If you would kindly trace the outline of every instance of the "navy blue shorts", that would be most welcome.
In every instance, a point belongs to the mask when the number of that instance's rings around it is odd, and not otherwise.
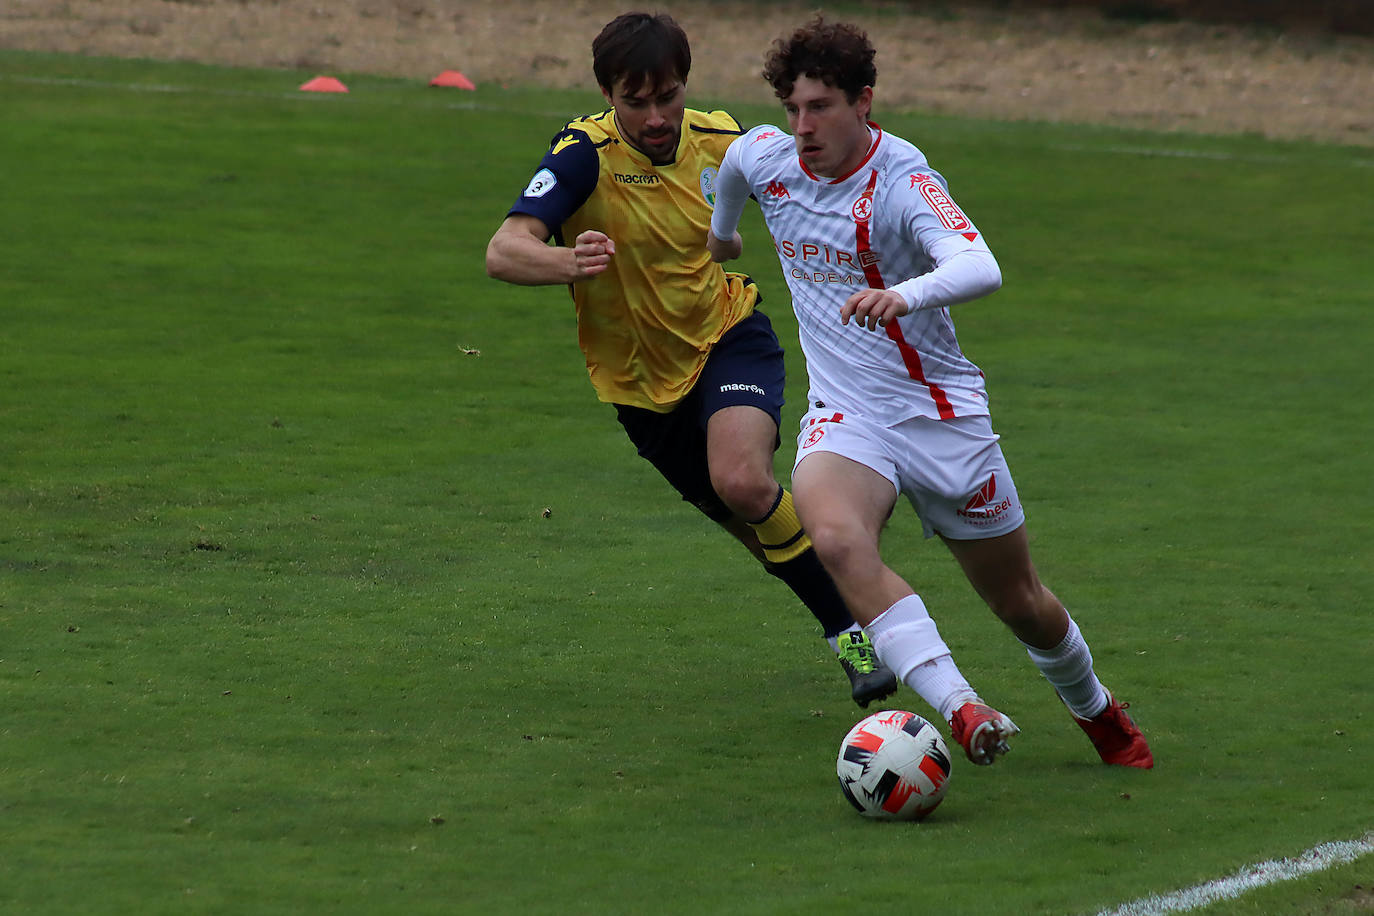
[[[670,413],[659,413],[642,408],[616,404],[618,418],[641,457],[651,462],[664,478],[690,503],[716,522],[726,522],[733,514],[712,488],[707,460],[706,433],[708,420],[716,412],[728,406],[755,406],[769,414],[776,425],[780,424],[785,382],[784,352],[767,316],[757,310],[726,333],[711,350],[700,377],[689,394]],[[775,451],[781,440],[775,437]]]

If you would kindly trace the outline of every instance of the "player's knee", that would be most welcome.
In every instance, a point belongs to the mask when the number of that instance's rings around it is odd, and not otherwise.
[[[738,467],[719,471],[712,469],[712,485],[721,499],[737,516],[751,521],[762,518],[772,510],[778,498],[778,484],[771,475],[759,473],[746,468]]]
[[[860,527],[818,519],[807,531],[816,554],[828,571],[837,578],[860,575],[865,564],[869,562],[875,552]]]
[[[1015,576],[998,583],[996,587],[985,592],[985,597],[990,607],[999,618],[1016,632],[1034,630],[1049,611],[1051,602],[1057,603],[1035,576]]]

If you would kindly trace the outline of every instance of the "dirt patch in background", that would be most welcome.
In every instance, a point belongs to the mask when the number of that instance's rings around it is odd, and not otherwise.
[[[1241,25],[1113,20],[1082,9],[1037,10],[948,4],[925,7],[876,0],[858,7],[847,3],[843,17],[865,26],[879,50],[878,109],[898,107],[1000,119],[1035,119],[1215,133],[1249,132],[1273,138],[1303,138],[1374,146],[1374,38]],[[364,72],[427,80],[443,69],[459,69],[476,83],[592,89],[589,42],[608,19],[636,5],[588,0],[522,0],[481,4],[464,0],[9,0],[0,11],[0,48],[196,61],[237,66],[277,67],[334,74]],[[693,96],[773,102],[758,73],[768,43],[811,16],[815,4],[688,0],[640,8],[667,9],[684,25],[693,43]]]

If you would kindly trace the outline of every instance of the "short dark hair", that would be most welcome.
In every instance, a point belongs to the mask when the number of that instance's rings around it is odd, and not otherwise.
[[[852,104],[863,88],[876,84],[875,50],[863,30],[851,24],[826,22],[822,16],[818,15],[787,37],[777,39],[766,59],[762,74],[780,100],[789,97],[799,76],[817,79],[830,86],[841,89]]]
[[[620,15],[606,25],[592,43],[594,75],[599,85],[609,94],[622,78],[627,92],[636,93],[646,82],[660,86],[675,80],[686,81],[691,66],[691,52],[686,34],[670,15],[635,12]]]

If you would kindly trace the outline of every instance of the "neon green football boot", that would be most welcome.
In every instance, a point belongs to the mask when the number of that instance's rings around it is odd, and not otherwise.
[[[856,704],[862,708],[867,708],[872,701],[882,699],[896,692],[897,680],[894,673],[880,661],[867,633],[860,631],[840,633],[837,639],[839,662],[850,680],[852,688],[851,695]]]

